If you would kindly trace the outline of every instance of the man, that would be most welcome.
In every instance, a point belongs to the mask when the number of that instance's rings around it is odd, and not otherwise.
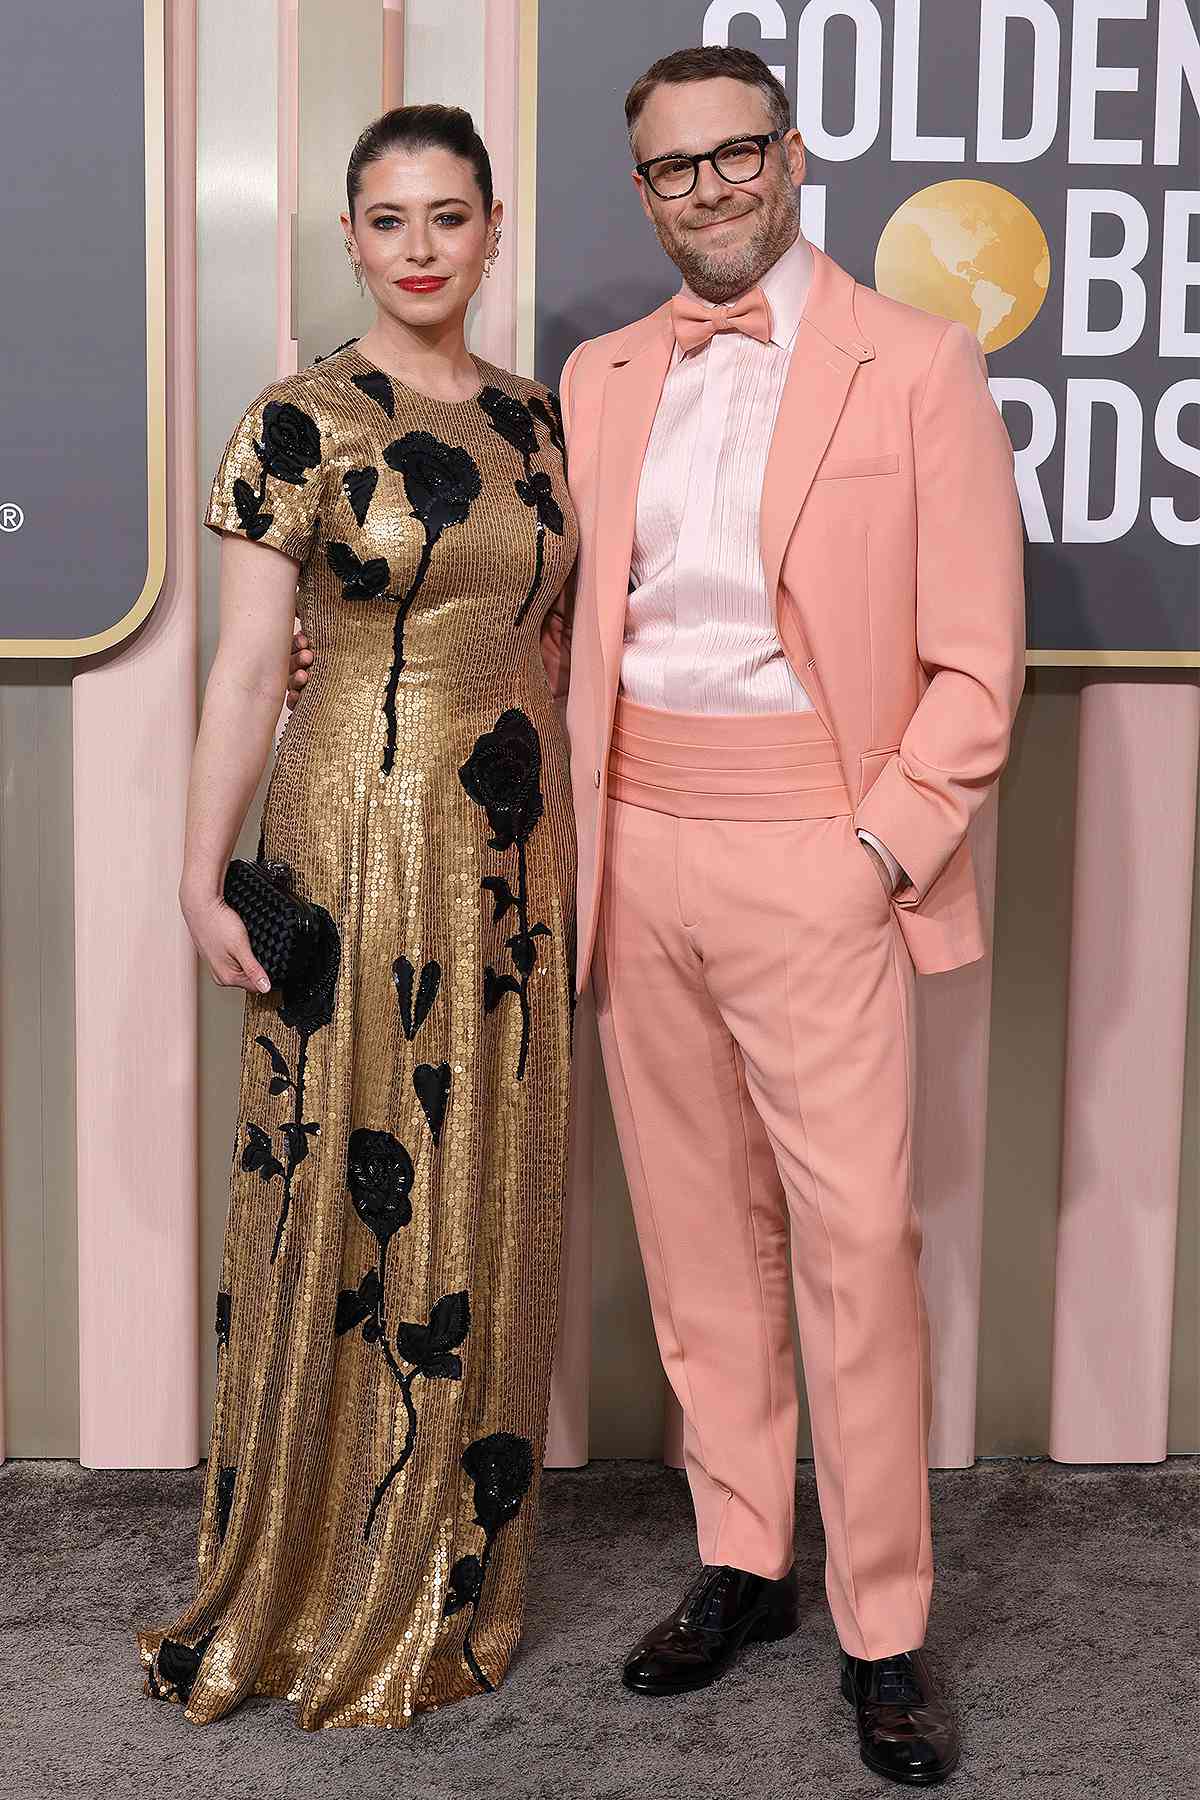
[[[922,1653],[932,1576],[928,1500],[929,1365],[910,1171],[911,975],[955,968],[983,954],[966,825],[1002,769],[1023,680],[1022,536],[1010,446],[971,333],[862,287],[798,232],[805,154],[781,86],[754,54],[709,47],[666,56],[634,85],[625,104],[642,207],[685,284],[675,299],[635,325],[579,346],[562,376],[571,490],[582,521],[567,717],[579,835],[580,982],[593,968],[602,1051],[663,1360],[684,1415],[684,1446],[704,1568],[687,1597],[630,1652],[623,1680],[642,1694],[676,1693],[714,1680],[747,1640],[784,1636],[798,1625],[792,1553],[796,1425],[788,1235],[827,1551],[827,1592],[842,1647],[842,1693],[856,1705],[863,1759],[878,1773],[916,1785],[942,1779],[958,1760],[957,1732]]]
[[[632,88],[625,104],[641,202],[684,287],[647,319],[578,347],[564,370],[561,394],[581,537],[573,633],[560,613],[548,618],[543,651],[560,692],[571,660],[567,716],[579,837],[579,986],[593,969],[601,1046],[664,1365],[685,1417],[684,1447],[703,1568],[682,1603],[631,1650],[622,1679],[642,1695],[678,1693],[716,1680],[745,1644],[797,1629],[793,1526],[797,1411],[790,1325],[795,1292],[843,1693],[856,1707],[862,1757],[875,1772],[917,1786],[943,1779],[959,1759],[956,1729],[922,1652],[932,1579],[928,1494],[929,1361],[910,1168],[912,974],[954,969],[983,953],[966,826],[1004,765],[1023,678],[1022,538],[1009,443],[971,333],[864,288],[799,234],[798,194],[806,159],[781,86],[754,54],[709,47],[662,58]]]

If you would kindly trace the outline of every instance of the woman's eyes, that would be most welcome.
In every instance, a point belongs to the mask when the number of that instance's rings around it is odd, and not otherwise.
[[[456,227],[466,223],[465,216],[447,213],[443,213],[435,216],[433,223],[448,227]],[[395,215],[381,215],[373,221],[375,228],[380,229],[394,225],[402,225],[404,221]]]

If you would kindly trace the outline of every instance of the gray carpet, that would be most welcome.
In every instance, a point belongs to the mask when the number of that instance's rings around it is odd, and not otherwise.
[[[822,1594],[820,1533],[811,1468],[799,1470],[798,1536],[804,1624],[794,1638],[749,1652],[717,1688],[672,1700],[642,1700],[622,1690],[614,1673],[626,1644],[676,1601],[696,1562],[689,1504],[682,1476],[648,1463],[607,1463],[548,1475],[524,1648],[501,1691],[425,1717],[406,1733],[364,1729],[301,1733],[286,1703],[258,1700],[204,1729],[142,1695],[132,1625],[173,1615],[190,1595],[200,1474],[84,1473],[73,1464],[22,1462],[0,1468],[0,1760],[8,1800],[173,1796],[225,1800],[662,1800],[848,1800],[903,1791],[873,1778],[859,1763],[851,1713],[835,1692],[836,1646]],[[1176,1800],[1196,1790],[1196,1459],[1175,1459],[1159,1468],[1071,1470],[1045,1463],[993,1462],[933,1478],[938,1582],[928,1644],[959,1706],[965,1744],[963,1765],[943,1792],[977,1800]]]

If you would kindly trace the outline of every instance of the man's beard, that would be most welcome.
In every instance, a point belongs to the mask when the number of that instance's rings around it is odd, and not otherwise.
[[[655,227],[661,246],[680,271],[692,293],[712,304],[728,302],[755,286],[797,238],[798,230],[798,197],[796,188],[781,183],[763,200],[756,225],[749,239],[732,255],[708,254],[690,231],[681,231],[678,237],[666,235],[656,220]]]

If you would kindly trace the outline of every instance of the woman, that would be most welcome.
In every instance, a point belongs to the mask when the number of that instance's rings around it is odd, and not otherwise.
[[[181,904],[196,946],[218,984],[247,988],[240,1107],[217,1317],[219,1380],[200,1532],[198,1598],[171,1627],[139,1634],[147,1689],[207,1723],[253,1693],[290,1698],[302,1727],[408,1723],[415,1713],[496,1686],[519,1638],[548,1402],[567,1118],[573,947],[574,838],[565,745],[538,639],[555,671],[564,647],[562,596],[578,541],[564,481],[561,424],[553,394],[468,354],[463,317],[502,231],[487,154],[466,112],[427,105],[390,111],[361,134],[347,169],[346,251],[379,308],[366,336],[262,392],[228,440],[205,520],[223,536],[220,645],[209,681],[192,776]],[[286,680],[295,609],[314,653],[306,685],[277,750],[258,855],[289,867],[297,896],[318,908],[319,957],[304,981],[273,996],[239,917],[222,900],[223,873],[267,756]]]

